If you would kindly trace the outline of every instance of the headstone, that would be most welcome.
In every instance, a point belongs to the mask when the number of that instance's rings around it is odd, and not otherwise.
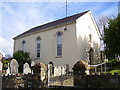
[[[0,52],[0,77],[2,75],[2,71],[3,63],[1,61],[3,57],[3,56]]]
[[[59,67],[55,67],[54,70],[54,76],[60,76],[62,72],[62,69],[60,65]]]
[[[36,64],[33,60],[31,63],[31,72],[33,75],[33,66]]]
[[[2,69],[3,63],[1,61],[3,57],[3,56],[0,52],[0,90],[2,90]]]
[[[62,66],[62,74],[64,75],[66,72],[66,67]]]
[[[118,61],[120,61],[120,55],[118,55]]]
[[[6,71],[6,75],[10,75],[10,66],[8,62],[8,69]]]
[[[48,64],[48,86],[49,88],[50,78],[50,64]]]
[[[23,66],[23,73],[26,74],[31,73],[31,71],[30,67],[28,63],[25,63]]]
[[[3,56],[0,52],[0,62],[2,60]]]
[[[0,60],[0,75],[2,75],[2,70],[3,64]]]
[[[36,63],[33,61],[31,63],[31,67],[33,67]]]
[[[69,64],[67,64],[65,65],[66,71],[67,74],[69,71]]]
[[[45,64],[41,63],[39,63],[40,68],[41,70],[40,69],[41,73],[40,71],[41,75],[41,79],[42,81],[46,78],[47,72],[47,66]]]
[[[19,65],[17,61],[14,59],[12,59],[10,63],[11,74],[18,74],[18,69]]]
[[[54,76],[58,76],[56,75],[57,67],[54,67]]]

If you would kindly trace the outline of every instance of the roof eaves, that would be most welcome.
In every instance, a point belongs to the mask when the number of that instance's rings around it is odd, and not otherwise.
[[[29,35],[30,34],[34,32],[43,31],[47,29],[48,27],[48,29],[56,26],[63,25],[67,22],[68,23],[74,21],[89,11],[90,10],[77,14],[70,16],[69,16],[66,18],[64,18],[51,22],[45,24],[32,28],[29,30],[13,38],[14,40],[23,36]]]

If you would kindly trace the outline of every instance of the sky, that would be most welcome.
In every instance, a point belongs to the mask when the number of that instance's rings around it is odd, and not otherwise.
[[[13,48],[14,42],[12,38],[34,27],[40,25],[53,21],[59,19],[66,17],[66,5],[65,1],[59,2],[52,2],[48,1],[42,2],[44,1],[38,2],[34,1],[30,2],[22,1],[24,2],[17,2],[13,1],[11,2],[8,0],[9,1],[1,2],[0,3],[0,53],[4,54],[2,55],[10,54],[12,57],[13,52]],[[117,16],[118,12],[118,2],[97,2],[83,2],[79,1],[75,2],[69,2],[69,0],[68,1],[67,6],[67,14],[68,16],[72,15],[85,11],[89,10],[92,12],[93,16],[95,19],[96,20],[103,16],[108,16],[108,17],[112,15],[115,16]]]

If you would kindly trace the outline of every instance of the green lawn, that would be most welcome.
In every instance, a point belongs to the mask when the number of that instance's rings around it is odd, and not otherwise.
[[[111,73],[113,76],[115,71],[117,73],[120,75],[120,66],[115,66],[117,67],[113,67],[112,70],[111,70],[107,72]]]

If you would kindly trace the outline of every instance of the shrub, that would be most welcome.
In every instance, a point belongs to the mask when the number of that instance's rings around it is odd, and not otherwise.
[[[31,62],[30,57],[28,52],[20,51],[18,51],[13,54],[13,58],[17,60],[19,65],[19,72],[23,72],[23,64],[27,62],[28,63],[30,64],[30,60]]]

